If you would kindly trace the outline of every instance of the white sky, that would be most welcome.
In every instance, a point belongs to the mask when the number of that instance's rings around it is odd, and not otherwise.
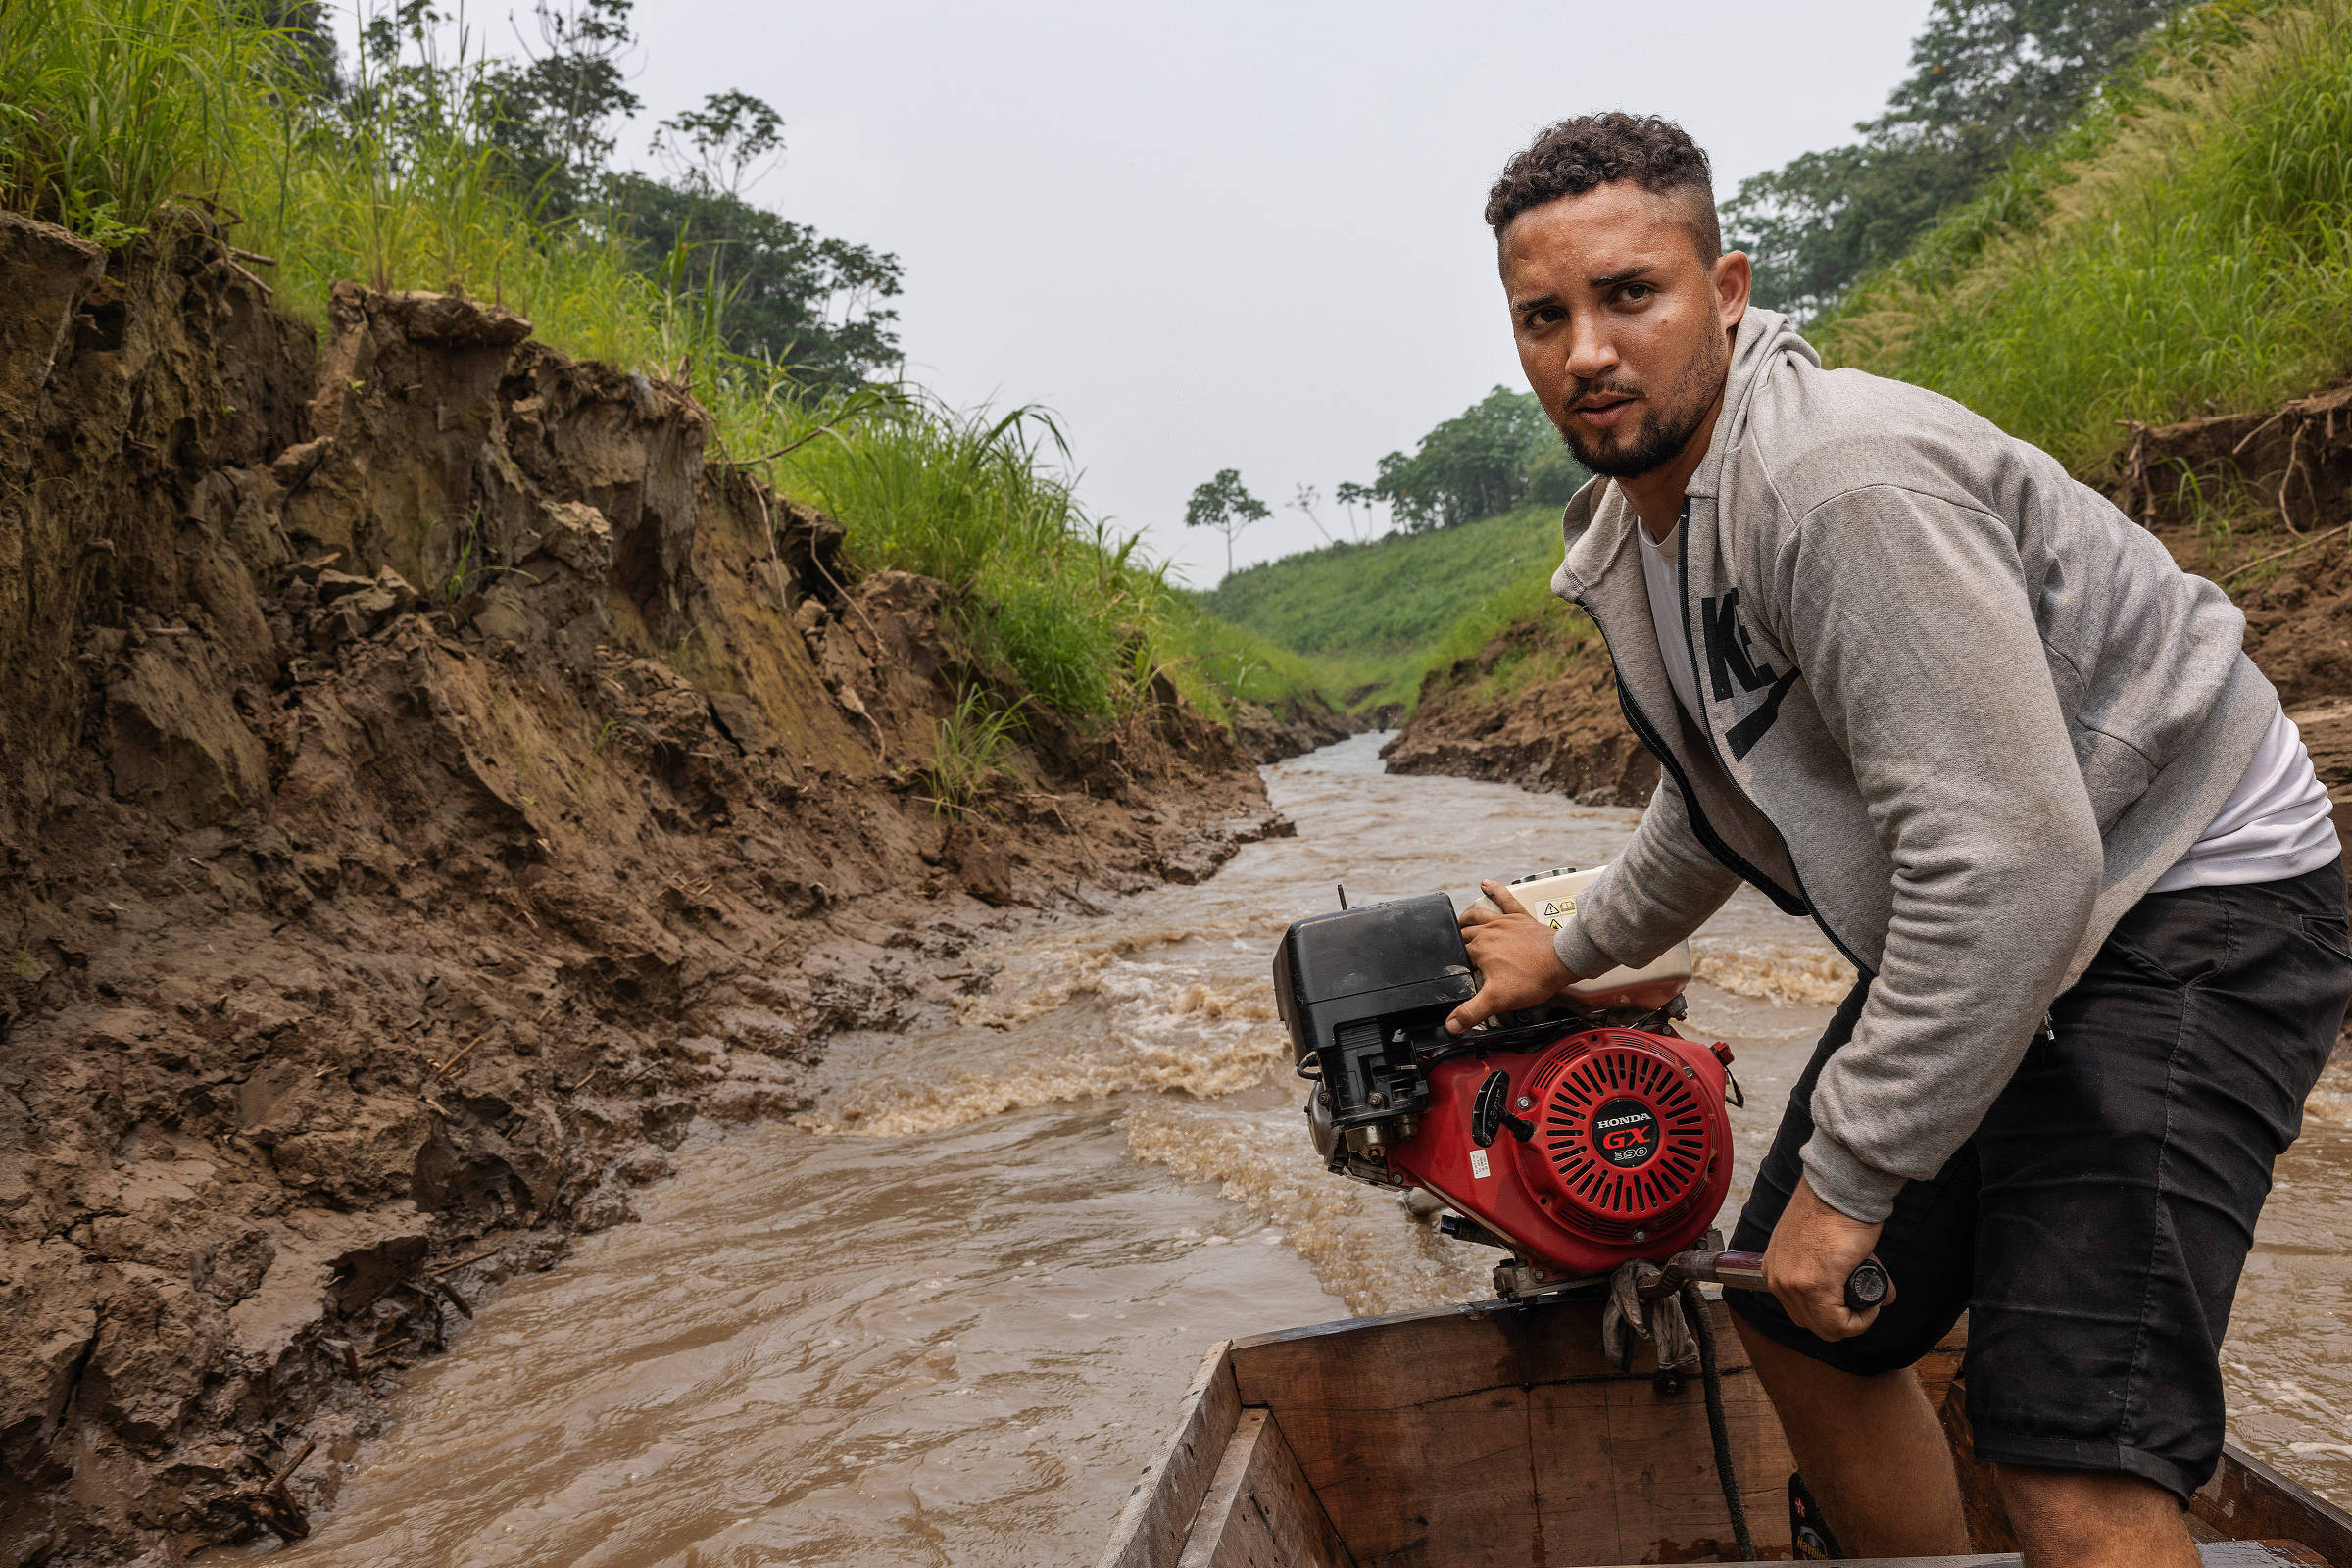
[[[1714,158],[1720,196],[1748,174],[1844,139],[1899,79],[1930,0],[1681,0],[1677,3],[1203,3],[1150,6],[1069,0],[868,0],[847,5],[775,5],[737,0],[639,0],[642,115],[623,138],[624,163],[660,119],[731,87],[766,98],[787,120],[787,160],[749,195],[802,222],[899,254],[906,269],[900,336],[913,377],[958,405],[1044,403],[1071,438],[1087,506],[1148,535],[1200,587],[1222,574],[1220,536],[1180,526],[1190,489],[1228,466],[1277,514],[1241,539],[1243,564],[1319,544],[1311,525],[1282,506],[1298,483],[1370,482],[1377,460],[1518,374],[1479,209],[1498,166],[1544,122],[1613,107],[1678,118]]]

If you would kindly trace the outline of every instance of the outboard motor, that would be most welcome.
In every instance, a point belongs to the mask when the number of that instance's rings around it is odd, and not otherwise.
[[[1606,1278],[1629,1258],[1665,1259],[1697,1244],[1722,1204],[1731,1181],[1729,1047],[1696,1045],[1675,1033],[1691,965],[1687,943],[1646,966],[1581,981],[1544,1007],[1504,1016],[1457,1038],[1445,1031],[1446,1016],[1479,989],[1447,896],[1434,894],[1311,916],[1290,926],[1274,958],[1274,983],[1299,1074],[1315,1083],[1305,1109],[1316,1148],[1332,1171],[1384,1186],[1428,1188],[1453,1209],[1446,1233],[1504,1248],[1512,1256],[1496,1269],[1497,1294],[1517,1298]],[[1595,871],[1550,870],[1512,884],[1522,906],[1556,928]]]

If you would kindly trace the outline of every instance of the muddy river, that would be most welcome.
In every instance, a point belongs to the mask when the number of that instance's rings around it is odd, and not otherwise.
[[[985,988],[922,1030],[835,1043],[815,1109],[797,1123],[697,1139],[678,1154],[676,1178],[641,1196],[642,1222],[586,1240],[559,1269],[510,1284],[446,1356],[417,1372],[311,1542],[277,1555],[308,1565],[734,1565],[800,1563],[1010,1565],[1090,1563],[1206,1345],[1226,1336],[1486,1296],[1492,1252],[1444,1240],[1403,1215],[1391,1196],[1324,1175],[1308,1148],[1266,971],[1287,920],[1333,905],[1335,882],[1362,901],[1444,888],[1465,901],[1479,876],[1606,859],[1636,815],[1462,780],[1386,777],[1369,735],[1266,771],[1298,837],[1248,848],[1209,883],[1115,900],[1107,914],[1001,936],[958,960]],[[2352,1073],[2338,1056],[2280,1173],[2225,1354],[2236,1440],[2342,1504],[2352,1497]],[[1810,929],[1743,893],[1702,933],[1688,1033],[1732,1041],[1750,1107],[1734,1115],[1743,1194],[1782,1101],[1851,972]]]

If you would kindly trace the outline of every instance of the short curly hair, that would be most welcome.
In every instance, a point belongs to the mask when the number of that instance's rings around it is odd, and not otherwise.
[[[1665,119],[1612,112],[1570,119],[1551,125],[1509,161],[1491,188],[1484,219],[1498,239],[1510,222],[1524,212],[1562,197],[1581,194],[1601,185],[1629,181],[1649,193],[1685,198],[1701,260],[1711,264],[1721,255],[1721,236],[1707,156],[1679,124]]]

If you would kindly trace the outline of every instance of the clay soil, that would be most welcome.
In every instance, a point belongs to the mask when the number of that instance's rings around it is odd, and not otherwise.
[[[2339,829],[2352,829],[2352,384],[2261,413],[2218,416],[2134,431],[2133,445],[2115,472],[2093,477],[2119,505],[2153,530],[2186,569],[2216,579],[2247,614],[2246,650],[2279,691],[2334,799]],[[1659,773],[1625,722],[1606,657],[1596,641],[1577,637],[1564,612],[1508,627],[1476,656],[1426,677],[1415,713],[1385,753],[1391,769],[1491,779],[1567,795],[1583,805],[1642,806]],[[1503,677],[1515,662],[1547,658],[1560,673],[1516,685]]]
[[[1246,753],[1164,689],[1115,729],[1035,720],[1012,773],[977,811],[945,819],[913,779],[958,691],[1006,681],[969,655],[942,584],[892,572],[853,581],[832,521],[780,500],[706,454],[710,419],[681,387],[550,351],[514,314],[456,297],[337,289],[323,334],[282,314],[201,215],[116,254],[0,214],[0,1565],[178,1559],[206,1545],[304,1531],[399,1376],[505,1276],[553,1263],[569,1236],[629,1219],[631,1189],[661,1176],[691,1122],[789,1114],[831,1032],[889,1026],[989,977],[956,961],[976,932],[1159,880],[1205,877],[1242,842],[1280,830]],[[1252,715],[1250,745],[1271,756],[1341,732],[1328,712]]]

